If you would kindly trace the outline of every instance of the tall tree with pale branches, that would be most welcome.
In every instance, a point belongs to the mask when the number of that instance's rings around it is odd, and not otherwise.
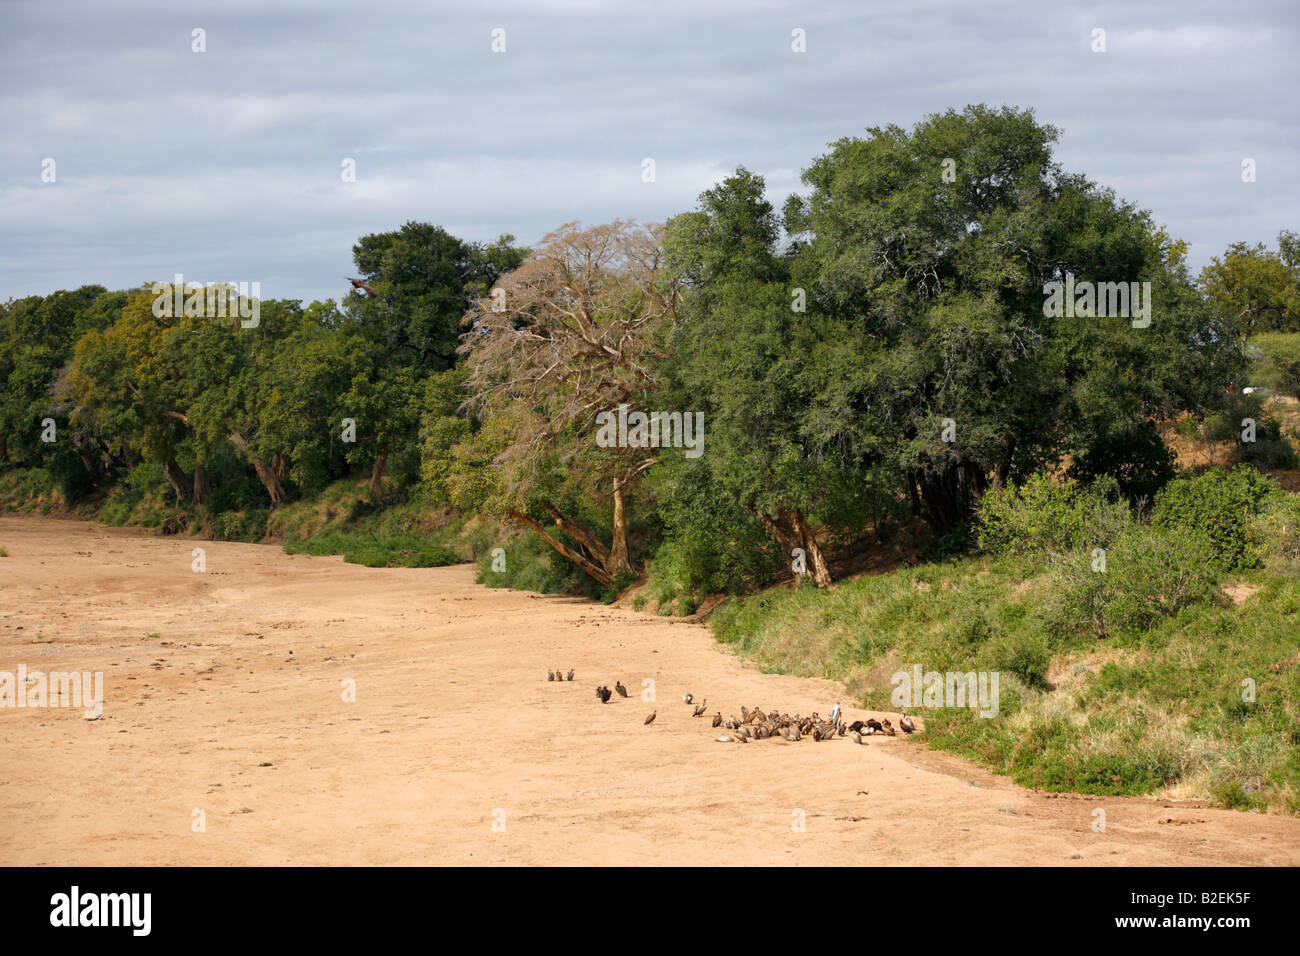
[[[483,504],[535,530],[555,549],[605,586],[634,568],[628,544],[627,495],[639,477],[658,460],[658,449],[598,446],[596,416],[624,405],[636,411],[660,388],[669,330],[675,318],[679,294],[661,275],[662,226],[621,220],[584,229],[576,222],[567,223],[545,237],[520,267],[507,275],[468,311],[460,349],[467,372],[468,409],[508,424],[492,431],[501,447],[491,463],[497,480],[474,485],[493,489]],[[564,484],[587,484],[610,501],[610,542],[607,546],[581,518],[560,506],[555,464],[563,462]]]

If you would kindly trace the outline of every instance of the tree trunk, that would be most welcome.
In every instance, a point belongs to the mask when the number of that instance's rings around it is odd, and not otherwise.
[[[612,539],[609,557],[605,565],[607,571],[615,577],[624,572],[631,572],[627,538],[627,520],[625,510],[624,480],[615,476],[613,495]]]
[[[988,475],[974,463],[969,461],[943,465],[941,470],[932,470],[923,466],[916,471],[922,517],[927,521],[936,535],[945,534],[955,529],[970,518],[977,500],[988,486]]]
[[[196,462],[193,478],[193,502],[197,505],[205,504],[210,493],[210,485],[205,467],[202,462]]]
[[[548,505],[543,508],[551,517],[555,525],[577,541],[588,557],[603,569],[608,567],[610,559],[610,550],[580,521],[565,515],[553,506]]]
[[[172,488],[176,497],[177,504],[182,505],[188,502],[188,495],[186,487],[190,480],[173,458],[168,458],[163,465],[163,472],[166,479]]]
[[[810,569],[815,583],[821,588],[829,588],[832,584],[832,578],[823,553],[817,542],[800,509],[794,509],[791,513],[791,526],[802,541],[811,563]]]
[[[507,512],[507,517],[520,522],[532,529],[556,551],[579,567],[594,579],[605,586],[611,586],[614,580],[601,566],[584,555],[574,550],[552,535],[537,522],[521,512],[512,509]]]
[[[237,431],[232,430],[227,437],[248,459],[255,469],[259,479],[266,489],[273,503],[278,503],[282,501],[285,495],[284,488],[276,471],[264,460],[252,454],[248,446],[247,440]]]
[[[369,484],[369,495],[372,500],[378,500],[382,493],[384,471],[389,453],[388,447],[384,447],[381,451],[373,464]]]
[[[761,522],[777,541],[787,559],[793,556],[793,551],[797,548],[804,552],[807,562],[807,572],[819,588],[829,588],[833,582],[825,557],[800,509],[780,509],[775,520],[762,512],[758,516]]]

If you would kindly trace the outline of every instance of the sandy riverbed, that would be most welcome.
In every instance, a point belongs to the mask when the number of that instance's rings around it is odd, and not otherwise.
[[[81,522],[0,515],[0,670],[102,671],[104,715],[88,721],[80,708],[0,708],[0,864],[848,864],[1247,865],[1300,863],[1300,819],[1170,806],[1159,800],[1057,797],[1031,792],[910,739],[727,745],[679,699],[689,690],[726,716],[743,705],[828,713],[841,690],[829,682],[763,674],[717,645],[706,628],[574,600],[478,587],[471,568],[369,569],[326,558],[287,555],[275,547],[158,537]],[[633,697],[600,705],[592,688],[620,678]],[[574,683],[547,683],[552,666],[578,672]],[[206,549],[206,572],[191,571],[195,547]],[[639,699],[645,678],[655,681],[656,703]],[[1092,830],[1096,808],[1106,811],[1106,832]],[[343,700],[348,681],[355,682],[355,703]]]

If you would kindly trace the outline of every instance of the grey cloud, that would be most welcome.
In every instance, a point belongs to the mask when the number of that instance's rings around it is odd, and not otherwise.
[[[467,238],[485,240],[510,231],[527,243],[567,220],[662,219],[693,206],[698,192],[741,163],[767,176],[776,204],[798,186],[798,173],[833,140],[887,123],[910,125],[929,113],[978,101],[1028,106],[1063,131],[1060,160],[1141,205],[1190,245],[1194,269],[1235,239],[1268,240],[1300,220],[1294,95],[1297,18],[1287,3],[994,3],[925,2],[885,8],[844,0],[809,5],[779,2],[564,2],[474,5],[382,2],[272,5],[252,0],[181,6],[165,0],[18,2],[0,6],[0,297],[46,292],[94,281],[118,288],[172,273],[263,281],[264,294],[309,299],[340,295],[356,238],[413,219],[434,221]],[[358,161],[358,183],[345,186],[338,177],[343,157]],[[1249,155],[1258,161],[1259,182],[1240,182],[1240,161]],[[490,30],[507,29],[508,53],[490,53]],[[57,159],[59,182],[39,182],[42,158]],[[190,53],[192,28],[206,29],[208,53]],[[790,30],[806,29],[808,53],[790,52]],[[640,181],[643,157],[657,160],[657,183]],[[1089,50],[1092,29],[1107,30],[1107,53]]]

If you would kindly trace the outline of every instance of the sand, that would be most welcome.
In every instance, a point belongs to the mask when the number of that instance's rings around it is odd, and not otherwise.
[[[761,673],[714,642],[707,628],[571,599],[476,586],[473,568],[367,569],[330,558],[285,555],[278,547],[159,537],[82,522],[0,515],[0,669],[102,671],[104,714],[93,721],[77,708],[0,708],[0,865],[534,864],[1067,865],[1294,865],[1300,862],[1300,820],[1138,799],[1056,796],[1029,791],[912,738],[727,744],[679,698],[688,690],[727,716],[745,705],[825,715],[843,692],[834,683]],[[600,705],[593,687],[620,679],[633,696]],[[574,683],[547,683],[546,670],[575,668]],[[205,548],[206,572],[192,571],[193,548]],[[654,681],[656,700],[640,699],[646,679]],[[849,720],[868,714],[846,706]]]

